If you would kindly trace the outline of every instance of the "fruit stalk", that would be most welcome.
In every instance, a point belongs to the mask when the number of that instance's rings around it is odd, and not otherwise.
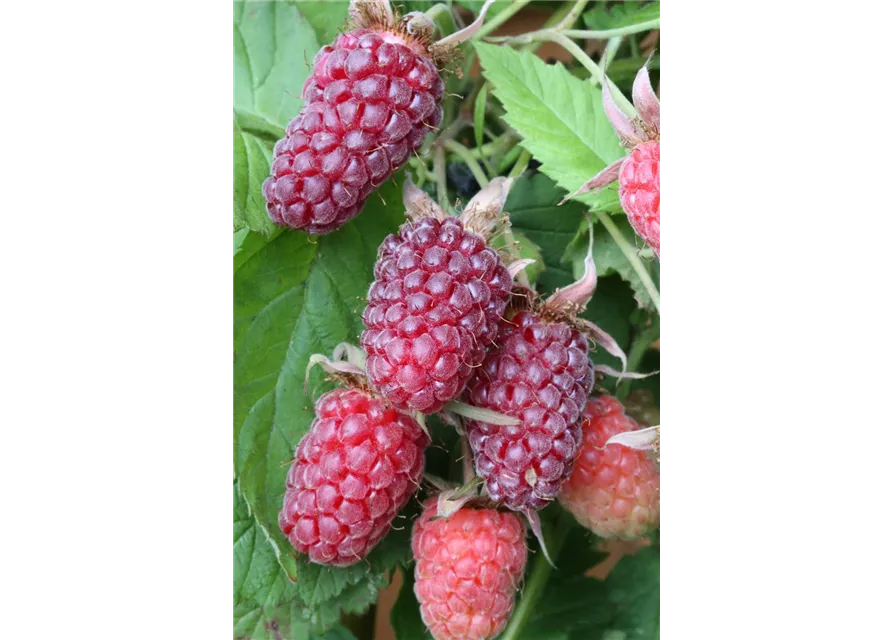
[[[489,181],[487,177],[474,157],[468,148],[454,140],[444,140],[443,145],[445,150],[455,154],[463,161],[471,172],[482,189]]]
[[[609,215],[601,211],[594,212],[598,219],[604,226],[629,262],[641,280],[658,314],[660,314],[660,295],[652,279],[643,264],[638,254],[638,250],[627,241]]]
[[[534,561],[533,567],[523,589],[522,596],[500,640],[518,640],[532,612],[545,589],[552,567],[546,554],[541,552],[537,556]],[[557,520],[552,527],[548,545],[553,556],[557,558],[573,523],[573,519],[566,512],[561,511]]]
[[[641,361],[650,345],[659,337],[659,324],[654,324],[641,332],[634,341],[630,351],[628,362],[628,367],[633,371],[637,370]],[[628,379],[621,382],[615,395],[619,400],[624,401],[629,393],[632,381]]]
[[[475,39],[481,39],[496,29],[527,5],[531,0],[516,0],[504,9],[485,24],[482,27],[478,32]]]
[[[509,178],[516,178],[521,176],[527,168],[528,165],[532,157],[531,153],[519,145],[520,153],[512,169],[509,174]]]

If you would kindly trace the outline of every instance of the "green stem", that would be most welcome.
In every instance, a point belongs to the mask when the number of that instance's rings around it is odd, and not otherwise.
[[[474,176],[482,189],[489,181],[486,175],[468,148],[454,140],[443,140],[443,146],[446,150],[459,156],[465,163]]]
[[[629,35],[660,28],[660,17],[644,22],[613,29],[597,31],[598,30],[566,30],[565,34],[572,38],[587,39],[609,39],[615,37]]]
[[[512,3],[491,19],[484,24],[474,37],[475,41],[489,34],[508,20],[530,2],[530,0],[518,0]]]
[[[546,40],[554,42],[562,46],[570,53],[588,70],[591,75],[591,81],[595,84],[602,84],[602,72],[593,60],[574,42],[563,33],[557,32],[548,32]],[[633,105],[608,77],[607,84],[613,91],[613,95],[619,107],[629,115],[635,115],[635,110]]]
[[[522,631],[541,596],[546,586],[552,567],[542,551],[535,558],[533,568],[525,584],[521,598],[504,633],[500,636],[500,640],[518,640]],[[558,519],[553,528],[550,543],[550,554],[557,560],[562,546],[572,526],[571,516],[566,511],[561,511]]]
[[[502,134],[498,139],[493,141],[498,145],[489,156],[489,161],[492,166],[497,168],[496,174],[501,174],[513,163],[520,151],[519,139],[513,130],[509,130]],[[505,159],[512,156],[509,160]]]
[[[436,27],[440,32],[442,37],[447,36],[458,30],[453,14],[449,7],[443,3],[438,3],[427,10],[425,14],[434,21]]]
[[[600,60],[600,66],[605,73],[606,73],[618,51],[623,39],[620,36],[609,40],[606,45]]]
[[[448,210],[448,199],[446,179],[446,171],[445,152],[442,144],[436,144],[434,151],[434,171],[437,189],[438,203],[443,210]]]
[[[557,32],[572,38],[590,40],[607,40],[614,37],[624,36],[659,28],[659,18],[649,21],[615,29],[597,31],[591,30],[580,30],[549,28],[513,36],[502,36],[489,38],[490,42],[508,44],[526,44],[539,41],[551,41],[552,36]]]
[[[557,30],[561,30],[566,29],[574,24],[582,12],[588,0],[577,0],[568,13],[563,17],[554,28]]]
[[[514,164],[524,149],[518,144],[511,148],[500,160],[497,173],[501,174]]]
[[[641,56],[640,51],[639,44],[636,38],[630,38],[630,47],[631,57],[635,58]]]
[[[425,162],[420,158],[415,156],[411,156],[409,162],[410,167],[415,170],[419,182],[417,183],[420,187],[422,182],[436,182],[435,176],[429,171]]]
[[[636,371],[642,359],[650,346],[660,335],[660,331],[659,324],[656,323],[651,326],[645,328],[636,338],[628,356],[628,371]],[[629,393],[632,380],[626,378],[619,386],[615,394],[618,399],[622,401]]]
[[[497,141],[494,141],[485,143],[478,147],[469,150],[470,154],[477,159],[482,159],[490,157],[496,149]]]
[[[541,29],[550,29],[561,23],[574,9],[577,3],[571,0],[565,3],[555,11],[543,25]],[[543,42],[532,42],[520,47],[524,50],[535,52]]]
[[[519,157],[511,171],[508,177],[513,178],[517,178],[525,171],[532,156],[528,150],[523,149]]]
[[[635,247],[627,241],[609,215],[602,211],[594,211],[595,215],[608,231],[641,280],[659,315],[660,312],[660,295],[653,281],[641,260]]]

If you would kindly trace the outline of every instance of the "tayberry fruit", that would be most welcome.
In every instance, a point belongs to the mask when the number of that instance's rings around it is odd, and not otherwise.
[[[496,200],[484,206],[474,199],[461,217],[448,216],[418,189],[407,183],[407,210],[411,219],[382,242],[374,271],[375,277],[368,294],[368,305],[363,314],[364,328],[360,343],[367,355],[366,372],[372,387],[394,405],[406,411],[435,412],[462,393],[471,375],[496,337],[498,323],[509,301],[512,279],[496,252],[487,245],[484,235],[487,221],[498,215],[507,193],[508,180],[498,178],[493,184],[498,187]]]
[[[288,473],[283,507],[279,516],[280,528],[297,550],[308,555],[312,562],[328,565],[350,565],[364,558],[388,532],[391,522],[417,488],[422,478],[425,449],[430,440],[417,421],[389,406],[382,400],[360,389],[337,389],[321,396],[316,404],[316,416],[309,430],[297,447],[294,461]]]
[[[437,512],[437,499],[430,499],[413,527],[412,548],[415,561],[415,594],[420,604],[422,617],[435,640],[482,640],[495,637],[503,630],[513,609],[515,594],[521,583],[526,562],[525,526],[517,515],[488,508],[464,507],[446,517],[434,518]]]
[[[316,54],[312,71],[303,88],[303,110],[288,125],[285,137],[274,146],[271,174],[262,186],[270,218],[277,224],[315,234],[328,234],[359,214],[371,192],[391,177],[421,146],[427,134],[436,129],[442,118],[441,100],[445,88],[436,66],[446,61],[457,44],[479,29],[489,2],[482,9],[479,18],[467,28],[432,44],[434,23],[422,12],[412,12],[401,18],[393,12],[387,0],[352,0],[350,7],[350,28]]]
[[[609,438],[618,434],[637,430],[640,426],[625,413],[623,405],[614,397],[602,396],[588,402],[582,423],[583,443],[569,479],[564,485],[560,497],[561,504],[574,515],[581,524],[602,537],[635,539],[659,524],[659,471],[652,454],[646,450],[639,450],[618,444],[606,444]]]
[[[576,316],[595,291],[596,273],[591,252],[585,261],[586,269],[580,281],[558,291],[543,302],[531,291],[518,288],[514,304],[502,321],[496,343],[470,381],[466,394],[467,403],[520,419],[519,426],[498,426],[481,420],[467,420],[466,430],[478,474],[483,479],[490,498],[514,510],[530,513],[544,507],[558,495],[561,485],[568,477],[581,442],[580,420],[593,385],[595,371],[605,371],[590,362],[588,338],[625,360],[625,356],[613,339],[593,324]]]

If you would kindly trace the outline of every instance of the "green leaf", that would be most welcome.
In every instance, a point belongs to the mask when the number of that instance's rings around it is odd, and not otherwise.
[[[289,581],[278,563],[273,549],[263,532],[249,512],[248,507],[238,491],[238,484],[233,484],[233,581],[234,637],[257,638],[267,638],[266,631],[273,625],[279,628],[294,626],[295,633],[286,637],[306,637],[307,623],[291,624],[291,611],[294,607],[290,604],[298,594],[295,585]]]
[[[304,558],[299,559],[299,571],[298,590],[301,599],[311,612],[311,621],[315,629],[326,629],[340,619],[342,612],[359,614],[365,611],[378,597],[379,592],[389,584],[391,571],[396,567],[410,558],[410,521],[403,512],[395,522],[395,527],[362,563],[342,568],[325,567],[307,562]],[[401,529],[396,528],[401,522],[406,523]]]
[[[599,632],[610,620],[610,613],[602,606],[607,597],[603,583],[579,574],[561,579],[551,578],[542,597],[521,636],[522,640],[559,639],[570,639],[580,632],[590,632],[589,638],[602,638]]]
[[[504,209],[509,212],[513,231],[519,232],[540,248],[544,270],[538,280],[538,290],[545,295],[574,280],[570,266],[561,262],[566,246],[575,236],[584,218],[585,206],[573,201],[557,207],[564,193],[551,179],[540,173],[527,173],[513,184]]]
[[[267,236],[250,230],[246,228],[239,231],[234,234],[234,243],[235,247],[234,258],[234,273],[256,253],[276,237],[285,230],[282,227],[276,226],[271,235]]]
[[[240,252],[243,244],[245,240],[250,232],[248,229],[241,229],[241,230],[234,232],[234,259]]]
[[[481,8],[487,0],[456,0],[456,4],[472,11],[477,15],[481,12]],[[498,0],[492,4],[494,5],[491,9],[497,9],[495,5],[499,4],[499,0]],[[508,4],[508,0],[504,0],[503,4]]]
[[[425,12],[438,2],[431,0],[391,0],[391,5],[398,11],[401,16],[414,11]]]
[[[233,634],[234,640],[310,640],[311,636],[308,623],[303,619],[300,609],[290,604],[285,604],[274,609],[266,615],[259,609],[252,609],[243,605],[237,605],[234,609],[234,623]]]
[[[607,165],[623,156],[624,151],[602,108],[600,90],[593,84],[576,78],[561,65],[548,65],[530,52],[476,42],[474,46],[480,58],[484,74],[506,111],[504,120],[522,135],[522,144],[542,165],[540,170],[558,183],[565,191],[573,192]],[[576,198],[592,207],[620,212],[617,189],[604,189],[597,194],[588,193]]]
[[[356,640],[356,637],[346,628],[338,624],[321,635],[313,635],[310,637],[314,640]]]
[[[305,612],[294,604],[284,604],[272,610],[268,615],[264,616],[257,610],[247,610],[241,605],[234,608],[235,625],[233,634],[234,640],[356,640],[355,636],[347,629],[335,621],[326,630],[315,630],[305,616]]]
[[[318,0],[296,1],[298,9],[311,25],[315,32],[318,43],[322,45],[331,43],[341,30],[345,27],[348,16],[349,1],[345,0],[322,1]]]
[[[329,353],[342,341],[357,342],[362,326],[361,314],[379,244],[386,234],[395,230],[404,217],[399,185],[390,181],[369,199],[362,214],[338,231],[316,239],[299,232],[284,232],[261,247],[239,267],[234,276],[234,463],[241,490],[255,518],[269,536],[281,565],[293,579],[299,574],[295,551],[278,529],[278,512],[282,504],[286,472],[295,447],[312,422],[314,399],[327,388],[318,369],[312,373],[307,395],[304,391],[305,370],[311,353]],[[351,569],[328,569],[311,583],[313,569],[303,559],[300,589],[306,602],[318,604],[359,583],[358,572],[379,572],[399,554],[388,554],[387,545],[382,544],[380,565],[374,558]]]
[[[391,612],[390,621],[397,640],[426,640],[430,637],[421,616],[419,604],[414,593],[414,570],[410,567],[402,570],[403,584]]]
[[[589,29],[600,31],[629,27],[659,19],[660,15],[660,8],[659,1],[645,4],[634,2],[623,2],[612,5],[609,11],[602,7],[596,7],[587,11],[583,15],[584,22]]]
[[[593,247],[598,276],[616,273],[630,284],[639,307],[653,310],[653,303],[641,279],[608,231],[601,225],[595,222]],[[569,243],[561,261],[571,265],[575,277],[582,275],[584,268],[584,260],[588,251],[589,232],[588,222],[583,222],[573,240]],[[638,237],[625,218],[617,216],[614,220],[623,235],[632,245],[646,248],[643,241]],[[644,264],[655,283],[659,280],[659,262],[655,259],[643,259]]]
[[[566,519],[570,524],[569,530],[556,561],[558,576],[571,576],[581,573],[598,564],[608,557],[607,553],[597,550],[599,539],[595,534],[574,522],[571,515],[559,505],[552,508],[560,512],[553,516],[557,519]]]
[[[271,236],[276,227],[267,214],[265,201],[262,191],[262,183],[270,173],[273,143],[243,131],[234,118],[233,129],[233,210],[234,228],[238,230],[245,228]]]
[[[310,63],[319,47],[313,30],[294,5],[283,2],[234,2],[233,58],[234,62],[233,183],[233,216],[234,230],[246,228],[268,235],[275,229],[266,212],[261,186],[270,171],[273,143],[282,136],[287,123],[298,114],[302,105],[301,94],[304,82],[310,72]]]
[[[649,547],[640,550],[633,556],[624,557],[609,575],[606,581],[608,596],[608,607],[611,614],[611,621],[606,626],[605,635],[612,631],[618,639],[621,632],[626,640],[658,638],[659,632],[659,586],[660,564],[659,548]]]
[[[311,63],[319,47],[315,34],[310,24],[301,14],[295,5],[284,2],[234,2],[234,107],[262,118],[268,122],[283,127],[300,111],[303,85],[311,70]]]
[[[652,547],[640,549],[636,554],[622,558],[604,581],[582,575],[605,555],[592,552],[597,538],[580,527],[575,525],[557,561],[557,569],[552,572],[543,594],[521,635],[522,640],[562,640],[652,639],[657,636],[659,616],[659,550]]]
[[[484,124],[486,112],[486,106],[489,86],[485,83],[481,88],[476,97],[474,103],[474,128],[475,142],[478,147],[483,146],[484,134]]]

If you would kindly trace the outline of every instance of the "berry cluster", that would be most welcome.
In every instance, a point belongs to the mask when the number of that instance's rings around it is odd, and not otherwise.
[[[591,244],[582,279],[544,298],[514,280],[526,261],[507,262],[488,242],[508,223],[502,211],[512,180],[496,177],[457,215],[448,214],[408,180],[403,192],[408,221],[381,243],[364,313],[360,348],[341,344],[330,359],[314,355],[310,364],[321,364],[342,386],[319,397],[313,422],[296,449],[279,518],[280,528],[295,549],[317,564],[343,566],[362,561],[381,540],[422,482],[426,447],[431,443],[423,416],[440,412],[450,422],[461,426],[474,462],[464,485],[429,498],[413,527],[412,549],[415,560],[415,591],[425,623],[435,639],[483,640],[501,634],[513,609],[515,592],[522,582],[527,558],[525,518],[539,532],[538,512],[556,499],[584,526],[604,537],[636,538],[659,523],[659,468],[650,452],[608,440],[639,429],[616,398],[590,397],[597,372],[613,371],[590,360],[591,343],[626,361],[621,348],[603,331],[580,316],[597,285]],[[358,214],[372,191],[390,177],[440,122],[443,87],[429,40],[433,27],[422,13],[399,18],[383,11],[384,0],[355,0],[355,26],[320,51],[303,91],[305,105],[274,149],[272,172],[262,187],[270,216],[276,223],[313,234],[330,233]],[[633,97],[640,116],[634,121],[621,115],[607,90],[604,109],[632,153],[580,188],[583,192],[619,178],[621,202],[636,230],[659,255],[659,105],[644,70],[637,76]]]

